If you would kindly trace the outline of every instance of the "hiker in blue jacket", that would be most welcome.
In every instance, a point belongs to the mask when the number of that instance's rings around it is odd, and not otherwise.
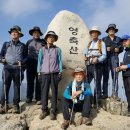
[[[130,116],[130,36],[128,35],[124,35],[121,37],[121,41],[123,42],[121,42],[125,48],[125,51],[122,64],[118,67],[115,69],[118,71],[122,71],[123,80],[125,91],[126,96],[128,104],[128,112],[127,116]]]
[[[90,85],[84,80],[85,76],[84,70],[81,68],[77,67],[72,74],[74,78],[74,80],[69,83],[68,84],[64,92],[62,104],[62,108],[63,112],[64,121],[61,126],[62,129],[66,129],[69,125],[71,121],[71,115],[69,111],[69,107],[71,109],[75,109],[73,110],[78,111],[82,112],[81,117],[76,123],[76,125],[86,124],[87,125],[91,125],[92,123],[92,121],[90,119],[91,103],[92,92],[91,91]]]
[[[41,77],[41,94],[42,108],[42,112],[39,117],[40,119],[44,119],[48,114],[48,96],[50,87],[51,87],[52,97],[51,101],[50,118],[51,120],[55,120],[56,118],[57,105],[58,87],[58,83],[61,77],[62,69],[62,53],[60,48],[53,44],[58,40],[58,35],[53,31],[49,31],[44,38],[47,43],[45,46],[40,49],[38,57],[38,64],[37,68],[38,76]]]
[[[13,113],[19,113],[20,91],[20,86],[22,81],[19,81],[23,79],[23,68],[22,66],[26,66],[25,65],[27,61],[27,50],[25,44],[20,41],[19,38],[23,37],[23,32],[22,34],[21,29],[20,27],[16,25],[9,29],[11,30],[7,31],[10,33],[12,40],[8,42],[5,42],[2,47],[0,57],[1,55],[1,61],[4,65],[2,75],[3,82],[3,86],[1,100],[0,114],[1,114],[5,113],[8,109],[9,99],[9,92],[12,80],[14,84],[14,86],[13,84],[14,90],[13,107]],[[22,75],[20,75],[21,73]]]

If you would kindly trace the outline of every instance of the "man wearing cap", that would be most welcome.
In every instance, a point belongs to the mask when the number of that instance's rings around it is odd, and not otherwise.
[[[105,42],[107,51],[107,57],[103,63],[103,93],[102,98],[107,98],[108,96],[108,87],[109,73],[111,69],[111,75],[113,80],[112,97],[116,98],[117,100],[118,98],[118,75],[115,70],[115,68],[119,66],[119,60],[118,56],[123,50],[123,48],[120,42],[121,39],[119,37],[115,36],[115,33],[119,32],[118,31],[118,29],[117,29],[115,24],[112,24],[108,25],[108,27],[106,31],[108,34],[108,36],[104,37],[103,40]]]
[[[41,84],[41,94],[42,108],[42,112],[39,117],[40,119],[44,119],[48,114],[48,95],[50,87],[51,86],[52,97],[51,101],[50,118],[51,120],[55,120],[56,118],[57,103],[58,89],[58,83],[61,77],[62,69],[62,56],[61,49],[55,45],[54,44],[58,39],[58,37],[54,31],[48,31],[44,39],[47,43],[47,45],[46,45],[40,49],[38,57],[38,62],[37,71],[39,76],[41,76],[42,83]]]
[[[124,83],[125,93],[127,98],[128,106],[128,116],[130,116],[130,36],[128,35],[123,35],[121,39],[122,42],[124,47],[125,47],[125,51],[123,61],[121,66],[116,69],[118,71],[122,70],[123,81]]]
[[[72,74],[72,75],[74,78],[74,80],[68,83],[68,84],[65,90],[63,95],[64,95],[62,103],[62,107],[63,113],[64,121],[61,126],[62,129],[67,129],[71,121],[71,115],[74,114],[69,112],[69,107],[73,113],[73,111],[76,111],[81,112],[81,116],[78,121],[77,119],[76,126],[83,124],[90,125],[92,124],[92,121],[90,120],[91,104],[91,98],[92,94],[90,86],[85,80],[85,74],[83,69],[78,67],[77,67]]]
[[[37,68],[38,56],[39,50],[41,47],[45,45],[45,41],[43,39],[39,39],[41,38],[39,37],[43,35],[39,27],[35,26],[30,30],[29,29],[29,34],[33,37],[32,39],[27,41],[26,45],[28,49],[28,54],[27,71],[27,98],[26,102],[29,103],[31,103],[33,98],[34,91],[35,89],[35,99],[37,103],[37,105],[40,105],[41,103],[41,86],[39,80],[40,82],[40,78],[38,81]]]
[[[16,25],[9,29],[11,30],[7,31],[10,33],[12,40],[8,42],[5,42],[2,47],[0,57],[1,55],[1,60],[4,65],[2,75],[3,82],[3,86],[1,100],[1,104],[0,113],[2,114],[6,112],[5,108],[6,109],[8,110],[9,99],[8,98],[9,94],[9,90],[11,85],[12,80],[13,80],[14,86],[14,90],[13,107],[13,113],[19,113],[19,109],[20,95],[20,86],[22,78],[20,74],[22,73],[21,66],[22,65],[23,67],[26,63],[27,59],[27,53],[26,48],[24,43],[20,42],[19,38],[22,37],[23,37],[23,32],[22,34],[21,29],[20,27]]]
[[[95,91],[96,89],[95,93],[98,99],[101,98],[101,84],[102,68],[102,62],[105,60],[106,56],[106,47],[104,42],[98,38],[99,34],[100,36],[101,34],[100,30],[98,26],[93,26],[89,33],[90,33],[91,37],[92,37],[92,41],[88,43],[87,49],[85,51],[85,56],[84,60],[90,64],[87,64],[87,68],[88,82],[91,83],[92,79],[95,78],[95,83],[96,81],[95,88],[96,86]]]

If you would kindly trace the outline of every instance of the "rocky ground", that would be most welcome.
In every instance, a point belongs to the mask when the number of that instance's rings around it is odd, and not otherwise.
[[[58,109],[59,109],[57,117],[57,120],[53,121],[50,120],[49,116],[47,116],[44,120],[40,120],[39,117],[41,110],[40,111],[41,106],[37,105],[35,105],[35,103],[28,105],[25,103],[23,103],[22,108],[23,112],[20,114],[8,114],[0,115],[0,130],[61,130],[61,125],[63,121],[63,117],[61,111],[61,101],[59,101],[58,105],[59,105]],[[107,112],[102,109],[99,110],[99,113],[95,112],[97,111],[93,109],[92,114],[93,120],[93,124],[94,125],[90,126],[83,125],[76,127],[72,124],[68,129],[69,130],[107,130],[130,130],[130,117],[123,116],[117,115],[113,115],[108,112]],[[75,120],[77,120],[79,116],[79,113],[76,113],[75,116]]]

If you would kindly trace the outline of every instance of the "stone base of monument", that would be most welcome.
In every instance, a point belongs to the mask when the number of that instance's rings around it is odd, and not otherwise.
[[[114,115],[123,115],[123,116],[127,115],[127,108],[128,104],[126,102],[118,101],[112,98],[109,98],[105,99],[101,99],[97,102],[99,102],[99,106],[108,112],[109,112]]]
[[[62,99],[63,98],[63,94],[65,89],[67,85],[70,81],[73,81],[73,79],[72,75],[73,69],[72,69],[67,68],[63,70],[62,75],[62,79],[59,83],[58,88],[58,99]],[[53,96],[52,95],[51,90],[50,88],[49,97]]]

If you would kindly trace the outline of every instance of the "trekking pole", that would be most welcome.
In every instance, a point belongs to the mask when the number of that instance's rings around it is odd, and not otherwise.
[[[72,119],[74,107],[75,102],[74,104],[74,100],[73,99],[73,103],[70,116],[69,125],[70,126]]]
[[[94,92],[94,96],[96,96],[96,101],[97,111],[99,107],[98,105],[98,101],[97,92],[96,79],[96,68],[94,63],[94,86],[95,84]]]
[[[21,101],[21,90],[22,78],[21,77],[22,73],[21,70],[22,72],[21,63],[19,60],[18,63],[20,74],[20,103]],[[21,104],[22,103],[19,104],[20,108],[20,114],[22,112],[21,107],[22,107]]]
[[[114,68],[113,70],[114,74],[113,77],[114,75],[113,79],[112,92],[112,98],[115,99],[115,90],[116,78],[116,73]]]
[[[122,104],[124,101],[124,90],[122,85]]]
[[[85,60],[86,72],[86,82],[88,82],[87,73],[87,61]],[[86,53],[85,56],[86,58]]]
[[[6,89],[5,76],[5,69],[3,69],[3,74],[4,78],[3,76],[4,85],[4,89],[5,101],[5,113],[7,113],[7,100],[6,93]]]

